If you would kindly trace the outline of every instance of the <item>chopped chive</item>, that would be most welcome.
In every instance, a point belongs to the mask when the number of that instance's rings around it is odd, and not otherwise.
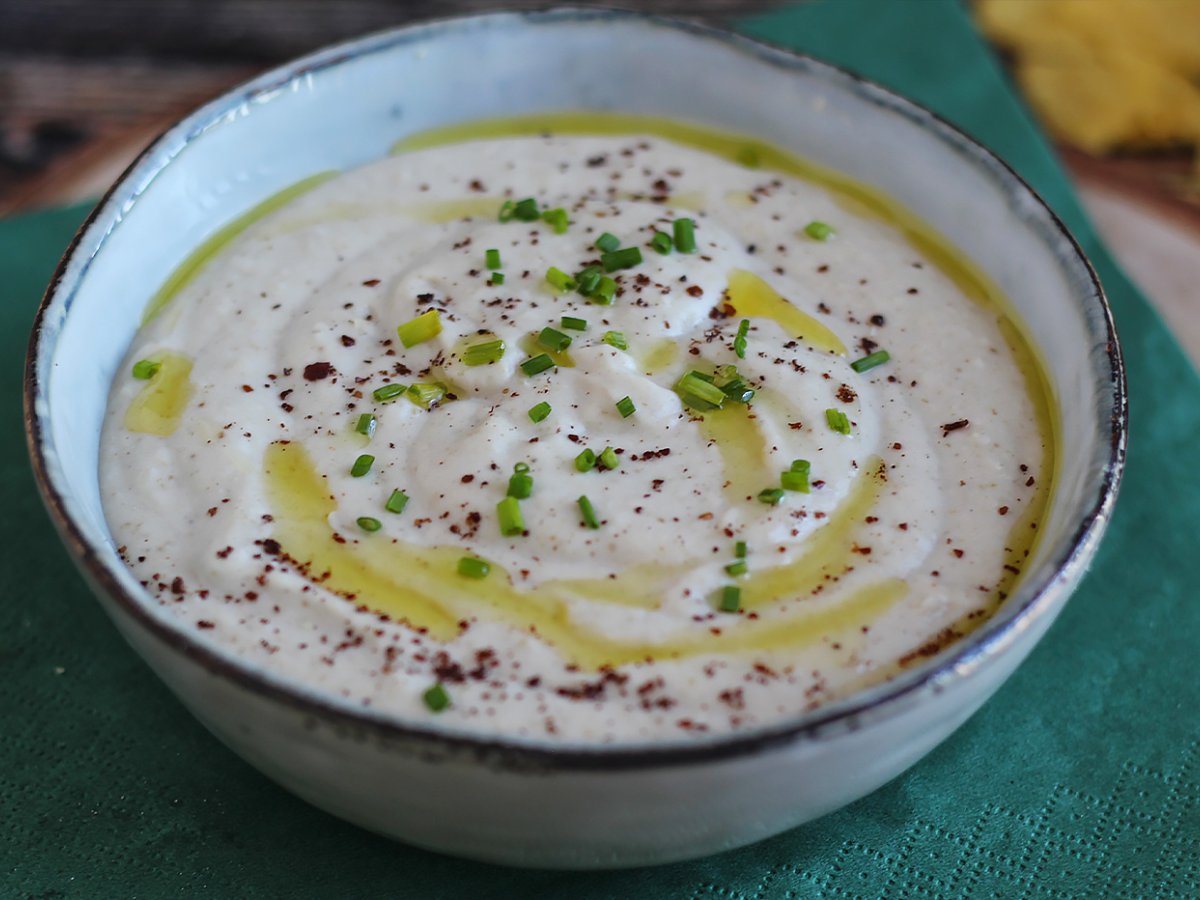
[[[747,347],[747,337],[750,323],[748,319],[743,319],[739,324],[737,332],[733,343],[735,355],[739,358],[744,360]]]
[[[528,412],[528,417],[535,423],[539,423],[548,417],[552,411],[552,407],[548,402],[542,401],[531,408]]]
[[[626,396],[614,404],[623,418],[628,418],[636,411],[636,407],[630,396]]]
[[[375,460],[374,455],[363,454],[357,457],[351,468],[350,473],[353,477],[361,477],[367,474],[370,470]]]
[[[844,435],[849,435],[851,431],[850,423],[845,413],[840,410],[832,408],[826,410],[826,417],[827,423],[831,430]]]
[[[601,262],[605,271],[609,273],[623,269],[631,268],[642,263],[643,259],[640,248],[636,247],[628,247],[601,254]]]
[[[429,340],[441,332],[442,327],[438,310],[432,309],[397,327],[398,336],[406,349]]]
[[[568,215],[564,208],[559,207],[547,210],[542,213],[542,219],[550,225],[556,234],[562,234],[567,232],[570,223]]]
[[[583,319],[569,316],[564,316],[561,320],[562,327],[568,329],[579,331],[586,331],[588,327],[587,321]]]
[[[804,493],[810,493],[810,463],[806,460],[794,460],[789,470],[785,470],[781,475],[781,485],[782,489]]]
[[[706,379],[701,373],[691,370],[681,377],[674,387],[675,391],[685,404],[695,409],[703,411],[720,408],[726,399],[726,394],[719,388]]]
[[[614,331],[607,331],[602,338],[603,342],[620,350],[628,350],[628,344],[622,332]]]
[[[580,294],[590,297],[596,290],[602,277],[602,270],[596,266],[590,266],[576,274],[577,290]]]
[[[666,255],[670,253],[673,246],[673,242],[670,236],[663,232],[656,231],[650,242],[650,246],[662,255]]]
[[[530,197],[521,200],[516,203],[512,210],[512,217],[522,221],[528,222],[535,221],[540,218],[540,213],[537,202],[534,198]]]
[[[363,531],[370,532],[378,532],[382,527],[382,523],[377,519],[373,517],[364,516],[357,518],[356,522]]]
[[[579,472],[585,472],[589,471],[595,467],[597,459],[595,452],[589,448],[586,448],[576,456],[574,461],[575,467]]]
[[[519,499],[526,499],[531,495],[533,487],[533,477],[529,474],[530,468],[526,463],[518,463],[514,468],[514,472],[510,479],[507,492],[508,497]]]
[[[468,346],[461,357],[463,363],[468,366],[476,366],[496,363],[504,356],[506,349],[505,341],[498,339]]]
[[[408,388],[406,395],[409,400],[419,407],[427,409],[444,398],[447,392],[443,385],[434,383],[415,383]]]
[[[391,494],[385,504],[385,509],[391,513],[399,514],[403,512],[410,498],[401,490],[395,489]]]
[[[891,355],[885,350],[877,350],[862,358],[851,363],[851,367],[860,374],[889,361]]]
[[[597,456],[597,462],[603,469],[610,470],[617,468],[619,464],[619,459],[612,447],[608,446]]]
[[[491,286],[499,286],[504,284],[505,278],[504,273],[497,271],[491,272],[490,281]]]
[[[822,241],[826,240],[835,233],[834,229],[826,223],[815,220],[807,224],[804,229],[805,234],[815,240]]]
[[[696,253],[697,246],[694,233],[694,221],[689,218],[681,218],[673,221],[673,233],[675,249],[682,253]]]
[[[518,500],[512,496],[507,496],[498,503],[496,509],[499,527],[502,535],[507,536],[523,535],[525,529],[525,525]]]
[[[611,278],[607,276],[603,276],[599,280],[595,289],[590,296],[591,302],[602,305],[610,305],[613,301],[617,286],[615,281]]]
[[[590,501],[586,495],[581,495],[577,501],[582,514],[584,524],[589,528],[596,529],[600,528],[600,523],[597,517],[594,509]]]
[[[450,699],[445,689],[441,683],[436,683],[422,694],[423,700],[426,706],[433,712],[440,712],[450,705]]]
[[[498,213],[498,220],[503,223],[510,221],[513,217],[516,204],[511,200],[505,200],[502,204]]]
[[[746,541],[738,541],[735,545],[735,556],[740,559],[746,558],[748,554],[748,547]]]
[[[575,280],[565,272],[555,267],[550,267],[546,273],[546,279],[557,291],[564,291],[573,290],[577,284]]]
[[[464,577],[475,579],[484,579],[490,572],[490,564],[483,560],[472,557],[464,557],[459,560],[457,567],[458,574]]]
[[[533,376],[552,368],[555,364],[549,355],[543,353],[528,359],[521,363],[520,367],[525,374],[529,376]]]
[[[758,495],[758,500],[769,505],[778,505],[784,497],[784,491],[779,488],[765,488]]]
[[[537,344],[546,349],[555,352],[561,352],[567,349],[572,343],[572,338],[564,333],[557,330],[547,325],[539,334],[537,338]]]
[[[719,603],[719,607],[721,611],[731,613],[738,612],[740,608],[741,596],[741,589],[733,584],[722,588]]]
[[[152,361],[148,359],[143,359],[136,362],[132,368],[132,376],[137,379],[143,380],[147,380],[153,377],[161,367],[161,363]]]
[[[377,420],[374,415],[367,413],[362,413],[358,419],[355,430],[369,438],[373,436],[376,430],[377,424]]]
[[[487,249],[485,252],[485,264],[488,269],[496,270],[502,267],[501,255],[499,249]]]
[[[729,575],[738,576],[746,574],[748,571],[748,565],[744,559],[741,559],[725,566],[725,570]]]
[[[383,402],[393,399],[404,393],[408,388],[404,385],[392,383],[388,383],[373,391],[373,396],[376,401]]]
[[[608,253],[618,249],[621,243],[619,238],[609,232],[605,232],[594,242],[594,246],[604,253]]]
[[[755,395],[755,391],[749,387],[740,375],[738,377],[726,383],[718,386],[725,395],[727,399],[743,404],[749,403]]]

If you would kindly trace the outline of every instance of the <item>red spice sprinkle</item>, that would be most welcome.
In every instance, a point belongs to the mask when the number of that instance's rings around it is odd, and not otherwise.
[[[1009,508],[1008,506],[1002,506],[998,508],[998,514],[1002,516],[1007,515]]]
[[[316,362],[306,366],[303,373],[303,377],[309,381],[321,380],[326,378],[335,370],[330,362]]]
[[[372,278],[362,282],[363,286],[372,287],[376,286],[381,283],[381,280],[377,278]]]
[[[969,424],[969,420],[962,419],[943,424],[941,427],[943,430],[943,437],[948,436],[951,432],[966,428]]]
[[[343,346],[348,347],[355,346],[356,342],[354,338],[348,335],[341,335],[340,340]]]

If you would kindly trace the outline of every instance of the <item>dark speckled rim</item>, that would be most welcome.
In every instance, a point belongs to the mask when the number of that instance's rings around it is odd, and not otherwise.
[[[207,104],[156,139],[131,165],[82,225],[60,262],[38,310],[29,344],[24,391],[26,432],[34,473],[51,517],[80,568],[93,585],[103,590],[136,625],[215,675],[329,725],[445,755],[469,754],[504,768],[551,770],[593,770],[642,769],[707,762],[760,753],[799,741],[817,741],[862,728],[945,690],[950,683],[971,677],[1013,644],[1018,633],[1055,610],[1063,592],[1069,592],[1087,568],[1112,513],[1124,464],[1127,429],[1127,396],[1123,362],[1109,307],[1093,268],[1061,221],[1028,184],[992,152],[931,111],[853,73],[810,57],[701,25],[615,10],[558,9],[444,19],[375,34],[321,51],[271,71]],[[183,148],[231,109],[268,94],[305,75],[334,68],[347,61],[427,40],[444,32],[491,22],[533,26],[569,21],[601,22],[634,20],[726,45],[775,68],[817,75],[923,127],[987,173],[1011,197],[1026,195],[1036,201],[1036,211],[1026,218],[1046,244],[1067,248],[1057,254],[1064,268],[1082,275],[1090,290],[1081,298],[1093,338],[1106,354],[1092,366],[1100,396],[1110,398],[1107,464],[1091,489],[1093,497],[1071,538],[1062,545],[1041,580],[1023,583],[996,616],[936,658],[887,682],[776,726],[748,733],[671,743],[583,747],[475,737],[407,723],[379,713],[351,707],[240,663],[149,614],[144,599],[128,593],[73,519],[43,454],[48,428],[34,408],[47,374],[40,369],[46,313],[58,301],[68,310],[77,283],[85,276],[89,259],[67,277],[85,238],[102,228],[96,253],[114,226],[113,202],[133,203],[158,172]],[[182,131],[187,135],[155,168],[147,165]]]

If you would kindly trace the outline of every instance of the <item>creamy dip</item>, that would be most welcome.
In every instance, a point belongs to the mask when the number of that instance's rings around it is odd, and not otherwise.
[[[767,726],[884,679],[966,633],[1005,598],[1030,548],[1047,495],[1052,450],[1041,381],[1012,321],[934,245],[825,185],[653,135],[499,136],[413,150],[293,191],[202,263],[194,259],[157,299],[113,386],[103,437],[102,481],[106,513],[121,551],[150,594],[206,642],[315,691],[412,720],[469,732],[583,743],[658,741]]]

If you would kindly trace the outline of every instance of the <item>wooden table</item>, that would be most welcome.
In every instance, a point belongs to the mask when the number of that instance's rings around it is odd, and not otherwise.
[[[268,67],[335,41],[414,20],[494,8],[523,9],[549,5],[535,0],[409,0],[0,0],[0,215],[97,197],[147,142],[184,112]],[[1200,192],[1190,198],[1176,188],[1190,172],[1191,160],[1184,156],[1137,160],[1099,160],[1067,149],[1063,156],[1099,229],[1120,260],[1157,305],[1196,362],[1200,363],[1200,301],[1195,300],[1193,286],[1200,283]],[[629,6],[666,15],[683,16],[719,25],[736,16],[769,9],[783,3],[736,0],[653,0]],[[574,5],[615,5],[576,0]]]

